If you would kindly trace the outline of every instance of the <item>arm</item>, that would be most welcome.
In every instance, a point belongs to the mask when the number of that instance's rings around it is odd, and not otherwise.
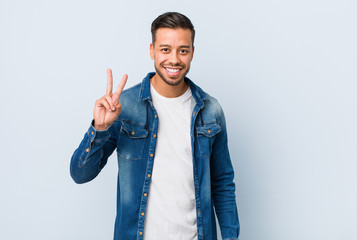
[[[120,95],[123,90],[127,80],[127,75],[125,74],[121,82],[115,92],[112,93],[113,78],[111,69],[107,69],[107,90],[105,95],[96,101],[94,109],[94,120],[88,130],[79,146],[75,151],[71,159],[70,172],[73,179],[76,183],[85,183],[95,178],[106,164],[108,158],[115,149],[117,140],[117,132],[120,127],[120,122],[116,121],[121,111],[121,105],[119,102]]]
[[[70,169],[70,173],[73,180],[78,184],[83,183],[90,181],[96,177],[104,166],[106,165],[108,157],[112,154],[116,146],[116,136],[117,122],[104,131],[99,131],[91,125],[85,135],[79,146],[75,151],[71,159]]]
[[[213,143],[210,163],[211,165],[211,181],[212,197],[216,213],[219,223],[223,240],[237,240],[239,235],[240,227],[236,203],[235,189],[234,176],[234,172],[229,153],[228,147],[226,125],[223,111],[221,108],[218,117],[218,122],[221,127],[221,132],[218,133]]]

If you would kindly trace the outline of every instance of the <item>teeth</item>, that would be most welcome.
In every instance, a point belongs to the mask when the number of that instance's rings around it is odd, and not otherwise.
[[[170,72],[175,73],[179,71],[181,69],[176,69],[166,68],[166,70],[168,70]]]

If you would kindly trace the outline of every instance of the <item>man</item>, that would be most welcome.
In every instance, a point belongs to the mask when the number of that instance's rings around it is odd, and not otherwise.
[[[103,97],[96,101],[94,109],[94,119],[79,147],[73,154],[71,162],[71,175],[76,183],[85,183],[96,177],[105,165],[109,156],[117,148],[118,165],[117,214],[115,224],[114,240],[130,240],[134,239],[155,240],[203,240],[217,240],[215,212],[218,218],[223,240],[239,239],[239,224],[235,196],[234,173],[228,150],[226,126],[223,112],[218,102],[185,77],[189,70],[194,51],[194,40],[195,30],[190,20],[180,13],[170,12],[161,15],[151,24],[152,42],[150,46],[150,55],[154,62],[156,72],[148,74],[141,83],[123,91],[128,75],[124,76],[116,91],[112,93],[112,71],[107,69],[107,92]]]

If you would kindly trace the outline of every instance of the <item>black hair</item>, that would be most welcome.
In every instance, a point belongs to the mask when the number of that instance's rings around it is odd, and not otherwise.
[[[151,27],[152,39],[152,43],[154,44],[156,40],[156,31],[160,28],[164,28],[179,29],[177,28],[187,29],[191,30],[192,41],[192,45],[193,45],[195,34],[194,26],[193,25],[189,18],[182,14],[177,12],[167,12],[163,14],[162,14],[155,19],[152,23]]]

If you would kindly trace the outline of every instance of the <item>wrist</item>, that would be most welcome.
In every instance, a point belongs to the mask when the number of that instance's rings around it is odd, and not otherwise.
[[[103,131],[107,130],[110,125],[100,125],[96,124],[94,120],[93,119],[92,125],[95,129],[99,131]]]

